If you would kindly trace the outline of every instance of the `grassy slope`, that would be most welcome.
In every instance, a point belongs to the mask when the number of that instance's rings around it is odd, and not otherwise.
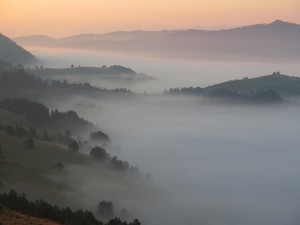
[[[11,210],[5,209],[0,209],[0,223],[3,225],[59,225],[58,223],[52,222],[48,220],[37,218],[25,215]]]
[[[135,179],[131,179],[127,176],[123,176],[119,173],[112,170],[85,154],[71,152],[66,146],[54,143],[37,140],[35,140],[35,150],[27,149],[24,144],[24,138],[7,135],[5,131],[0,130],[0,141],[4,158],[0,158],[0,191],[6,191],[13,188],[20,192],[24,192],[30,197],[35,198],[42,198],[48,201],[60,204],[66,203],[66,192],[68,197],[74,199],[78,190],[75,190],[86,183],[83,182],[95,182],[102,185],[102,193],[112,192],[116,195],[129,195],[137,184]],[[0,119],[5,126],[11,123],[25,126],[31,123],[24,118],[8,111],[0,110]],[[58,161],[63,163],[64,168],[59,170],[55,165]],[[76,207],[76,201],[80,201],[80,198],[73,200]]]
[[[224,88],[230,89],[236,91],[256,90],[259,89],[272,90],[277,92],[282,95],[289,95],[300,94],[300,83],[297,82],[300,78],[283,75],[265,75],[267,76],[263,76],[255,78],[238,80],[229,81],[222,83],[210,86],[205,89],[205,91],[212,91],[217,89]]]
[[[66,146],[40,141],[35,141],[36,146],[34,150],[27,149],[24,144],[24,138],[20,138],[7,135],[4,131],[0,131],[0,142],[2,146],[3,154],[5,158],[0,161],[0,178],[3,182],[17,185],[20,184],[30,184],[34,186],[44,186],[53,185],[52,181],[47,178],[47,176],[59,174],[63,173],[59,169],[54,166],[59,160],[64,164],[86,164],[89,160],[88,156],[83,155],[70,152]]]
[[[19,126],[29,127],[31,124],[25,117],[18,115],[14,113],[0,108],[0,122],[1,120],[2,124],[9,125],[9,124],[14,126],[16,124],[21,125]]]

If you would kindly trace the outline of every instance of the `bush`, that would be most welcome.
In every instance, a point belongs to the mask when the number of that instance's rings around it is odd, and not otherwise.
[[[103,141],[110,142],[110,139],[108,135],[101,131],[96,131],[98,132],[92,132],[90,135],[90,139],[92,140],[99,141]]]
[[[35,143],[33,139],[31,138],[27,138],[24,142],[25,146],[29,149],[34,149],[35,147]]]

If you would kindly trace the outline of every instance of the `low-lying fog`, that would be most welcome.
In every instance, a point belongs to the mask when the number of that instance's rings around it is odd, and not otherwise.
[[[100,67],[103,65],[120,65],[131,68],[137,72],[143,72],[158,79],[145,82],[140,81],[132,83],[130,82],[119,82],[100,79],[93,75],[77,76],[78,75],[57,77],[62,79],[65,78],[74,82],[84,82],[89,81],[94,85],[103,88],[113,89],[122,87],[127,88],[140,93],[161,93],[166,89],[177,87],[194,87],[199,86],[203,87],[217,83],[233,79],[240,79],[245,76],[254,77],[264,75],[268,75],[275,71],[279,70],[282,74],[295,75],[300,75],[300,64],[253,62],[213,62],[191,61],[186,61],[171,59],[146,58],[141,56],[123,55],[119,55],[111,53],[105,53],[82,51],[54,49],[39,49],[33,48],[29,50],[42,60],[45,67],[68,67],[72,64],[75,66],[91,66]]]
[[[82,115],[94,122],[111,135],[114,145],[121,146],[117,153],[120,158],[127,160],[133,165],[137,165],[144,173],[151,173],[154,183],[162,192],[162,197],[153,204],[137,202],[138,216],[144,220],[145,224],[168,224],[172,225],[193,224],[220,224],[229,225],[236,224],[263,225],[267,224],[280,225],[296,224],[300,222],[299,214],[300,210],[300,178],[299,171],[300,167],[299,134],[300,126],[298,122],[300,107],[295,105],[244,106],[232,105],[214,105],[203,102],[199,99],[162,96],[140,96],[129,99],[95,102],[96,106],[92,109],[84,108],[76,108]]]
[[[74,108],[82,116],[95,123],[111,136],[114,145],[120,147],[117,153],[119,157],[138,167],[144,173],[151,173],[154,183],[161,191],[162,195],[152,203],[137,201],[135,206],[138,210],[137,216],[147,225],[182,225],[186,224],[221,225],[267,225],[295,225],[300,223],[300,141],[299,137],[300,125],[299,120],[300,106],[291,104],[265,105],[242,105],[208,104],[199,98],[156,95],[139,95],[118,99],[103,100],[77,98],[69,102],[69,107]],[[65,66],[71,63],[94,66],[120,64],[157,77],[156,81],[137,84],[130,88],[136,91],[161,93],[166,88],[180,86],[203,86],[230,79],[268,74],[275,70],[279,70],[286,74],[300,73],[296,65],[281,65],[250,63],[192,63],[167,60],[144,59],[96,55],[84,55],[85,61],[74,53],[65,64],[57,64],[57,66]],[[91,108],[85,107],[91,102],[95,105]],[[60,55],[65,58],[69,53]],[[85,103],[82,107],[76,103]]]

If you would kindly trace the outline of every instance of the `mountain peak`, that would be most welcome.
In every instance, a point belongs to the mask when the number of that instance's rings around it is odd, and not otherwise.
[[[274,21],[270,24],[284,24],[289,23],[278,19]]]
[[[298,24],[284,21],[278,19],[276,20],[269,24],[269,25],[274,26],[300,26]]]

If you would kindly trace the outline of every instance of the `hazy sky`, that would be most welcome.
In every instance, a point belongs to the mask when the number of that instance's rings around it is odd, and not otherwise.
[[[183,28],[215,28],[225,26],[233,26],[257,23],[268,23],[276,19],[280,19],[297,23],[300,23],[300,13],[299,15],[300,4],[300,0],[187,0],[78,0],[74,1],[68,0],[0,0],[0,32],[11,37],[34,34],[44,34],[57,37],[82,33],[101,33],[120,30],[132,30],[136,29],[151,30]]]

